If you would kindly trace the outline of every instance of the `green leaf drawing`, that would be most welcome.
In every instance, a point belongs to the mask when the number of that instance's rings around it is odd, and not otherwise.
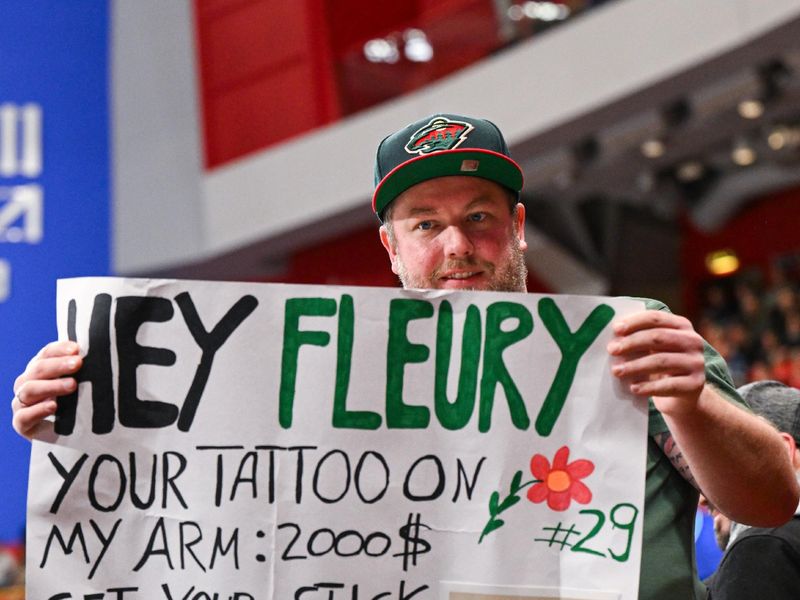
[[[511,482],[510,487],[512,489],[517,489],[520,487],[522,476],[523,474],[521,470],[518,470],[514,475]]]
[[[491,495],[489,499],[489,509],[490,515],[495,516],[499,513],[499,493],[495,490]]]
[[[502,503],[499,508],[499,512],[504,511],[520,501],[520,498],[517,496],[508,496]]]
[[[510,484],[508,494],[501,502],[499,492],[495,491],[490,495],[488,505],[490,518],[483,529],[478,542],[480,544],[485,536],[504,525],[505,521],[497,517],[502,513],[520,501],[519,492],[530,485],[542,482],[537,479],[522,483],[522,477],[523,474],[521,470],[515,472]]]
[[[481,539],[492,531],[504,525],[506,523],[501,519],[496,519],[488,521],[481,534]]]

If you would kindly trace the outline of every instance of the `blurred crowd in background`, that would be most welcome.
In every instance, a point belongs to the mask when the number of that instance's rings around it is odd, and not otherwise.
[[[757,270],[746,270],[732,277],[712,281],[704,288],[700,314],[695,324],[705,339],[720,352],[727,362],[737,387],[752,381],[772,379],[800,389],[800,253],[775,259],[767,273]]]

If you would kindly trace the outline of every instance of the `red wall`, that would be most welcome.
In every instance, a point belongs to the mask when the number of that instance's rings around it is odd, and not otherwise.
[[[398,280],[391,270],[389,258],[380,242],[378,234],[378,223],[377,218],[374,226],[368,226],[297,252],[291,258],[286,272],[270,280],[286,283],[305,283],[339,285],[398,286]],[[365,205],[365,210],[371,210]]]
[[[334,88],[333,70],[326,29],[320,10],[320,0],[195,0],[196,32],[205,143],[205,165],[212,167],[335,120],[340,116]]]
[[[482,57],[500,46],[493,0],[406,0],[382,3],[371,0],[194,0],[200,93],[203,118],[205,166],[210,168],[291,138],[398,95],[417,89]],[[399,39],[407,28],[421,28],[434,48],[434,59],[427,63],[414,63],[403,58],[396,64],[372,64],[363,55],[363,44],[371,38],[390,36]]]

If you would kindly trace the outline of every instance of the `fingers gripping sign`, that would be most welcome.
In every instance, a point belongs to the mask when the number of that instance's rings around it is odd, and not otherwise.
[[[685,317],[658,310],[647,310],[617,321],[612,326],[616,337],[608,345],[609,352],[615,359],[612,366],[612,373],[626,383],[633,394],[644,396],[652,396],[657,408],[664,414],[677,414],[694,410],[705,383],[704,341]]]
[[[13,415],[13,427],[19,434],[30,439],[39,428],[47,425],[45,419],[56,412],[56,397],[73,392],[77,385],[76,380],[70,376],[80,369],[82,362],[77,344],[69,341],[57,341],[49,344],[40,350],[28,364],[25,370],[16,380],[13,387],[14,395],[11,404]]]

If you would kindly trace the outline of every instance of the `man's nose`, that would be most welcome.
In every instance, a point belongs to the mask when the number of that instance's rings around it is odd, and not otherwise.
[[[471,255],[473,252],[473,245],[469,237],[463,229],[457,226],[451,226],[446,228],[443,234],[445,237],[444,245],[445,253],[448,257],[462,257]]]

